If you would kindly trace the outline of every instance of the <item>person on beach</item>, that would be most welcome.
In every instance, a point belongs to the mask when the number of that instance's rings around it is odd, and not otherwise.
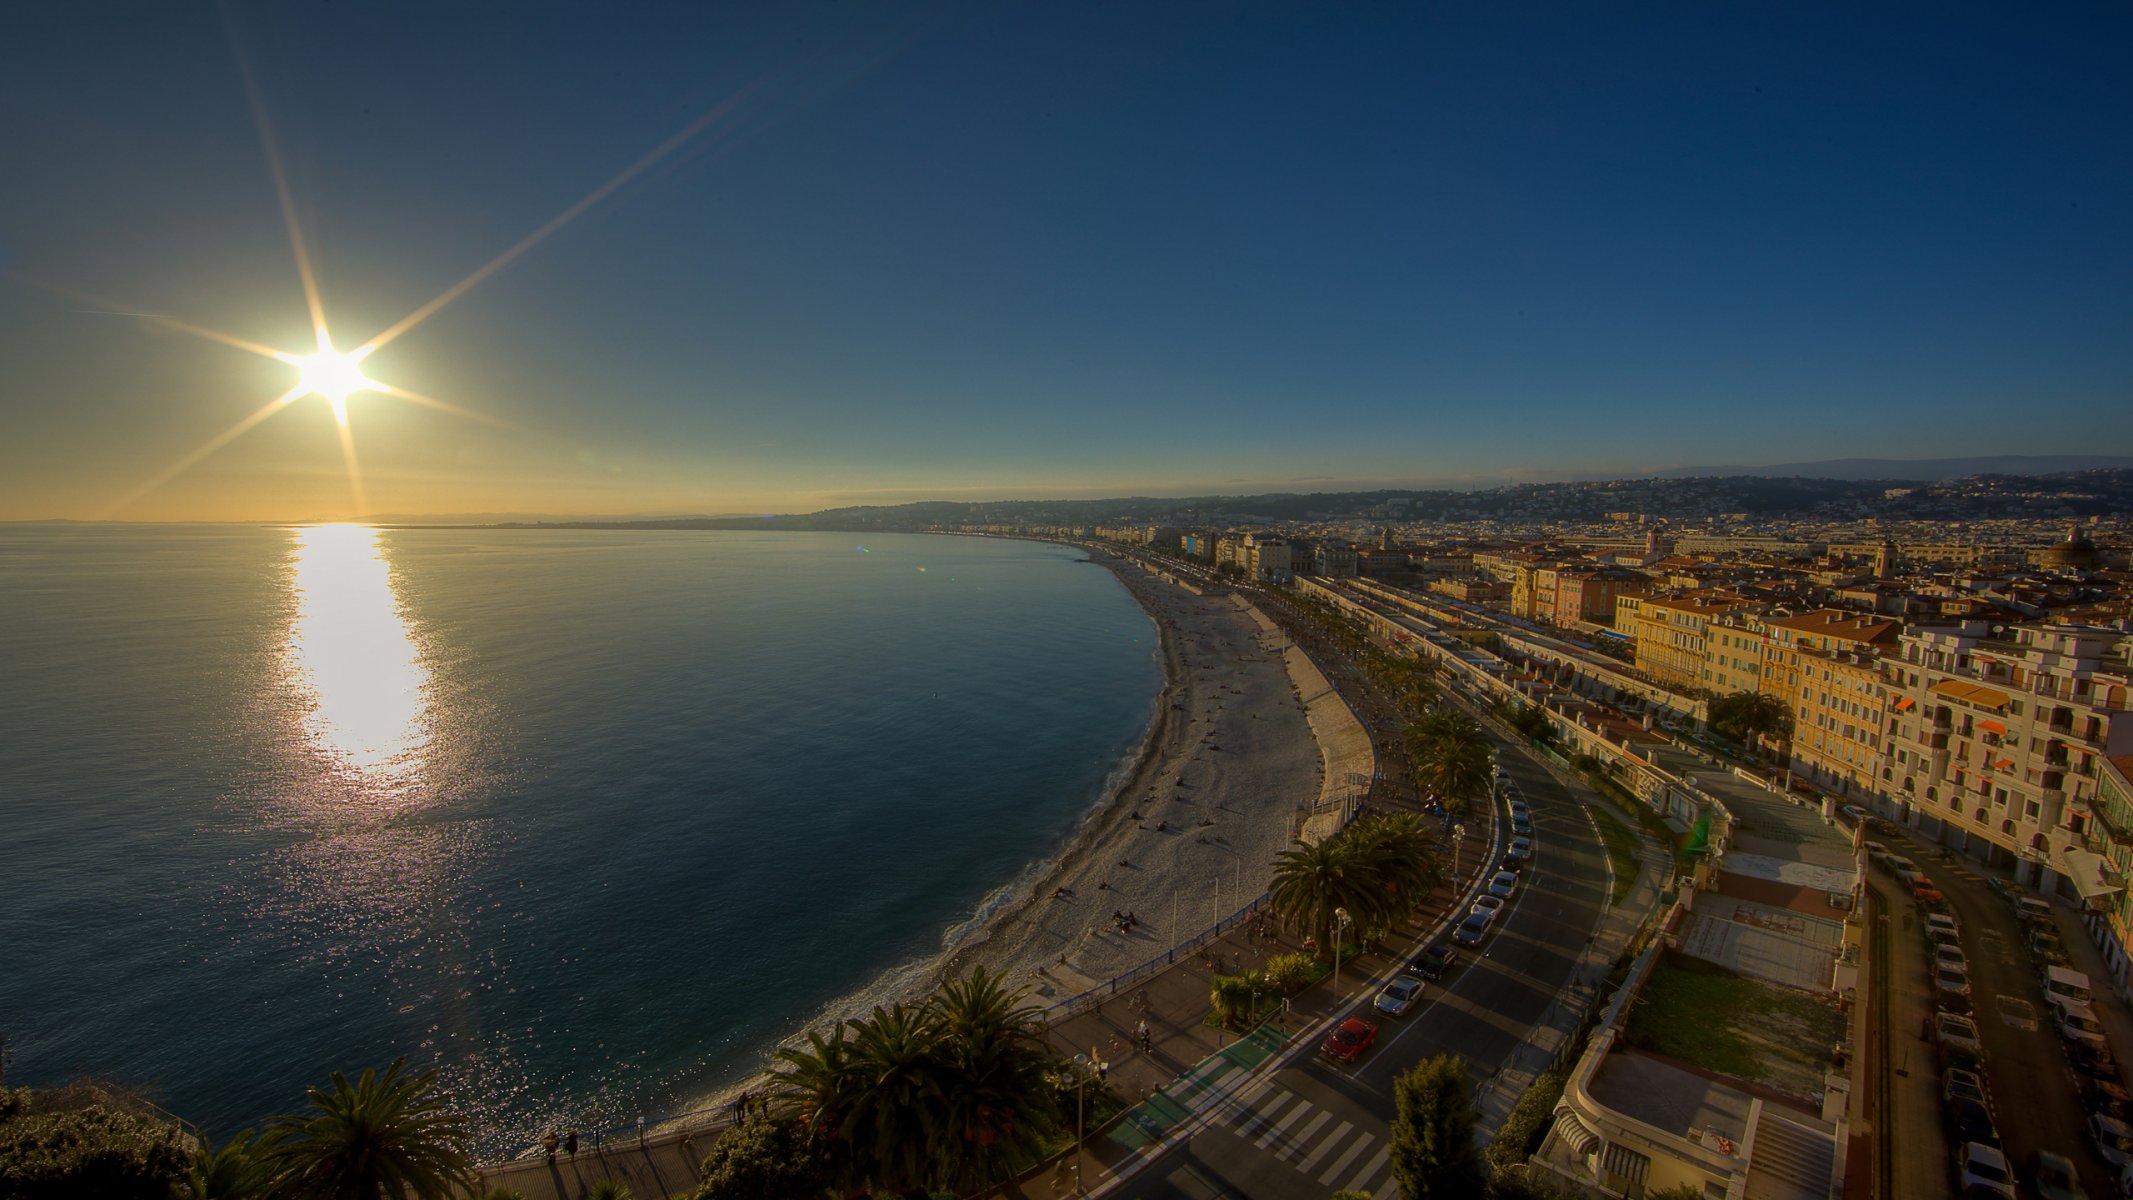
[[[540,1140],[540,1142],[544,1149],[547,1161],[552,1163],[559,1144],[559,1138],[553,1130],[546,1131]]]

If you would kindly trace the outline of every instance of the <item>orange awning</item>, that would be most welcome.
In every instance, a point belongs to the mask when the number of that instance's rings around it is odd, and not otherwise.
[[[2004,737],[2007,733],[2007,728],[2003,723],[1991,720],[1984,720],[1977,723],[1977,727],[1984,732]]]
[[[1893,706],[1896,711],[1906,711],[1914,707],[1915,701],[1910,697],[1906,696],[1897,698]]]

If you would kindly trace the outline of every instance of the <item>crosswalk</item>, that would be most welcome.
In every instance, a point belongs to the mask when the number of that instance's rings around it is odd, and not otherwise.
[[[1233,1135],[1278,1158],[1333,1191],[1359,1191],[1386,1200],[1396,1196],[1387,1144],[1378,1136],[1290,1091],[1275,1088],[1246,1105],[1235,1101],[1220,1114],[1220,1122]]]

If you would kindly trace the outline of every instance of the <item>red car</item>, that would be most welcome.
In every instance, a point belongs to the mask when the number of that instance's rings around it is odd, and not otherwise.
[[[1368,1048],[1373,1044],[1378,1032],[1378,1026],[1360,1018],[1349,1018],[1333,1030],[1321,1044],[1321,1053],[1351,1065]]]

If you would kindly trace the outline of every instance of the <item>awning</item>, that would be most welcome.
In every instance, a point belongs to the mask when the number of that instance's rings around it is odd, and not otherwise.
[[[1907,711],[1916,705],[1913,698],[1906,696],[1897,698],[1894,704],[1895,711]]]
[[[1982,720],[1977,723],[1977,728],[1984,732],[2004,737],[2007,733],[2007,728],[2002,722],[1991,720]]]
[[[2007,770],[2011,769],[2016,765],[2014,761],[2010,759],[2001,759],[1994,762],[1994,767],[2000,770]]]
[[[2100,855],[2084,850],[2070,848],[2064,852],[2063,861],[2066,876],[2084,901],[2123,891],[2123,886],[2112,881],[2106,870],[2108,864]]]
[[[1943,680],[1933,684],[1928,690],[1935,694],[1980,707],[1997,710],[2006,709],[2012,698],[2004,692],[1958,680]]]

